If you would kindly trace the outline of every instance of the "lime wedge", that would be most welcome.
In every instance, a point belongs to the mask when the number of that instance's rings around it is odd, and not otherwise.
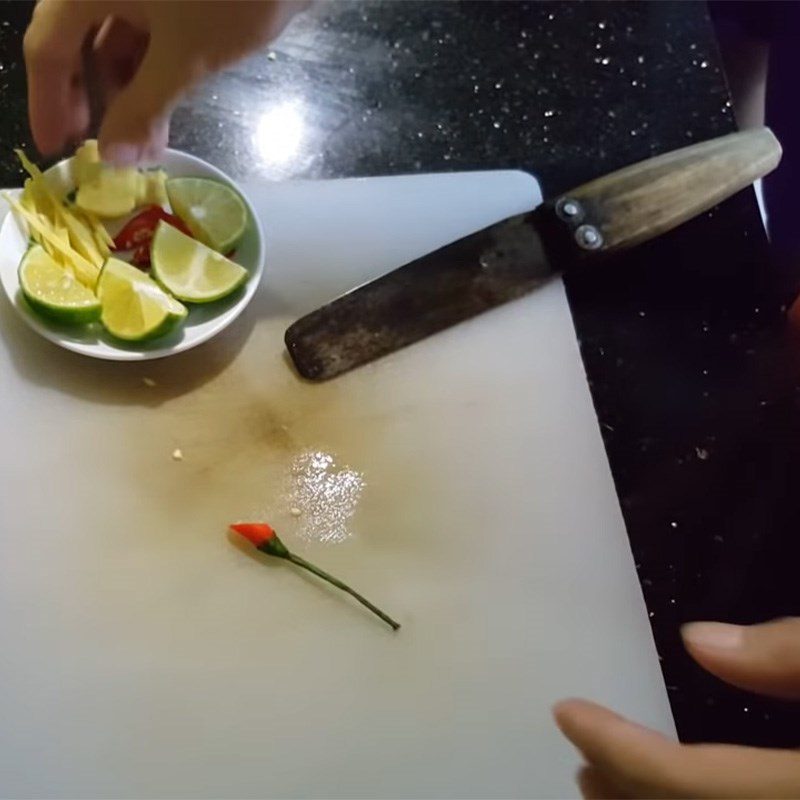
[[[166,190],[172,210],[183,219],[195,237],[215,250],[222,253],[229,253],[237,244],[244,233],[248,217],[247,210],[239,194],[227,185],[218,181],[204,178],[181,177],[169,179],[166,183]]]
[[[93,293],[55,261],[38,243],[29,248],[23,257],[18,270],[20,286],[23,294],[31,307],[40,314],[56,321],[69,324],[82,324],[92,322],[99,319],[101,311],[100,303]]]
[[[184,234],[161,220],[154,235],[151,252],[152,271],[155,277],[172,295],[186,302],[203,303],[215,301],[232,293],[247,280],[249,273],[244,268],[198,241]]]
[[[184,306],[166,293],[155,281],[132,265],[114,258],[109,258],[104,264],[98,280],[98,294],[102,307],[101,322],[114,337],[129,341],[142,341],[166,334],[178,321],[185,318],[188,312]]]

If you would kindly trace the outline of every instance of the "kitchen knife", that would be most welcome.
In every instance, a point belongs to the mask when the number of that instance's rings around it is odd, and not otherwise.
[[[781,146],[768,128],[727,135],[651,158],[604,176],[565,193],[527,213],[511,217],[436,250],[355,289],[295,322],[285,333],[286,346],[299,373],[309,380],[326,380],[353,369],[532,291],[557,273],[590,265],[607,255],[651,239],[700,214],[774,169],[781,159]]]

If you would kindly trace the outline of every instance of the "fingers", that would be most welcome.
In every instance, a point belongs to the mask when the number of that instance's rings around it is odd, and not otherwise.
[[[681,745],[657,733],[630,722],[608,710],[587,701],[574,700],[561,703],[555,709],[556,721],[563,732],[583,754],[592,768],[602,774],[607,787],[617,787],[628,796],[654,798],[719,798],[796,797],[800,795],[800,754],[794,752],[716,745]]]
[[[154,163],[161,162],[168,143],[170,126],[170,118],[167,116],[159,120],[153,128],[149,142],[142,151],[142,160],[145,162]]]
[[[651,782],[665,771],[663,761],[670,759],[672,749],[678,749],[679,745],[652,731],[630,722],[599,705],[579,700],[560,702],[554,710],[556,722],[564,734],[582,753],[590,765],[599,769],[608,781],[613,781],[621,788],[637,797],[652,789]]]
[[[629,797],[620,788],[607,778],[605,774],[599,769],[594,767],[585,767],[579,772],[577,782],[584,800],[618,800]]]
[[[189,57],[175,56],[176,43],[166,41],[153,33],[143,59],[131,82],[116,94],[106,111],[98,138],[102,157],[119,165],[133,165],[143,158],[157,158],[165,146],[169,115],[173,106],[184,92],[200,79],[203,71],[201,64]]]
[[[743,626],[704,622],[692,623],[683,627],[682,634],[687,650],[698,663],[714,675],[735,686],[771,696],[800,700],[800,618],[786,618],[759,625]]]
[[[556,706],[556,720],[563,732],[581,751],[590,764],[580,777],[581,789],[585,797],[800,797],[800,753],[794,752],[714,745],[683,746],[594,704],[583,701],[569,701]],[[684,627],[683,636],[688,651],[705,668],[722,679],[739,687],[778,697],[800,699],[800,619],[790,618],[752,626],[740,626],[715,623],[693,623]]]
[[[196,8],[178,0],[154,0],[150,2],[121,2],[117,0],[40,0],[25,38],[25,51],[29,77],[29,102],[32,132],[38,147],[48,154],[63,148],[69,140],[84,137],[91,112],[83,79],[83,47],[100,28],[93,54],[98,76],[107,101],[99,138],[102,157],[118,164],[132,164],[143,158],[158,158],[165,145],[170,113],[178,98],[208,72],[227,66],[277,35],[293,15],[305,7],[303,2],[249,2],[245,0],[209,1]]]
[[[94,41],[92,62],[102,93],[103,104],[107,106],[119,91],[131,81],[139,67],[146,51],[149,39],[147,32],[132,25],[124,19],[108,17],[104,22]]]
[[[105,4],[101,2],[67,2],[63,0],[42,0],[35,9],[33,17],[24,39],[24,51],[28,81],[28,96],[30,123],[34,140],[41,153],[48,154],[58,152],[71,140],[82,137],[89,122],[89,109],[82,76],[82,47],[90,31],[101,22],[105,15]]]

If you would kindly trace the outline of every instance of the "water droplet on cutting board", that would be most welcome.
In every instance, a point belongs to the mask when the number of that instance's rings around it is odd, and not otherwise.
[[[355,513],[365,485],[363,473],[344,465],[340,465],[332,454],[320,451],[306,451],[295,457],[291,463],[287,479],[286,502],[291,509],[290,513],[297,521],[296,534],[305,540],[332,544],[344,541],[353,534],[348,524]]]

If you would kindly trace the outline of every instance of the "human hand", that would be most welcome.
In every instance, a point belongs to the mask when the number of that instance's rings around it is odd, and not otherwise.
[[[183,94],[210,73],[223,68],[276,37],[295,13],[309,4],[290,0],[207,0],[197,3],[180,0],[39,0],[24,40],[30,123],[36,145],[43,154],[53,154],[86,136],[90,118],[87,84],[95,84],[101,95],[103,114],[98,138],[102,157],[120,166],[158,157],[167,143],[169,116],[174,105]]]
[[[713,744],[680,745],[656,732],[635,724],[596,704],[581,700],[568,700],[556,705],[554,712],[559,728],[581,752],[588,763],[578,777],[583,797],[597,800],[609,798],[800,798],[800,752]],[[689,652],[701,666],[732,685],[774,697],[800,700],[800,618],[788,618],[750,627],[710,623],[693,623],[683,627],[683,638]]]

